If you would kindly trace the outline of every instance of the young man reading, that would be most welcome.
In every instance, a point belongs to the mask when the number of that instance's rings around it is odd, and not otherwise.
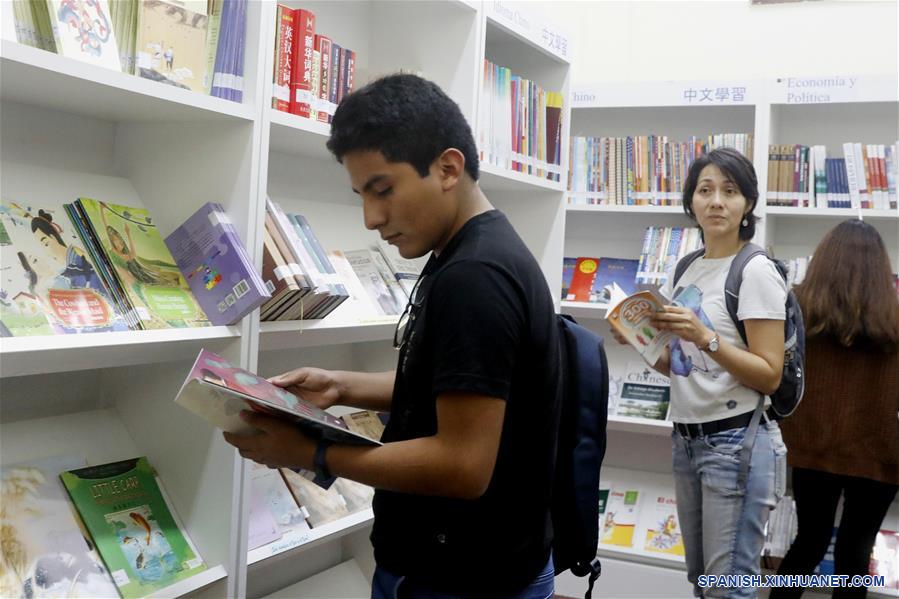
[[[300,368],[271,380],[325,408],[339,404],[391,412],[380,448],[318,444],[291,425],[259,414],[245,413],[245,419],[262,432],[250,436],[225,435],[243,457],[272,466],[301,467],[352,479],[376,487],[372,538],[377,566],[372,597],[455,598],[547,598],[553,596],[552,532],[550,506],[559,404],[560,363],[558,334],[551,293],[535,259],[502,213],[494,209],[478,186],[478,159],[472,133],[458,106],[434,84],[411,74],[379,79],[345,98],[335,113],[328,148],[347,169],[353,191],[362,198],[365,225],[410,258],[432,254],[413,293],[394,343],[400,351],[395,372],[363,373]]]

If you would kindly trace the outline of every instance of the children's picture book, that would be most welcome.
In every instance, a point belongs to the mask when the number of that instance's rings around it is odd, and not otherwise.
[[[0,336],[21,336],[118,331],[128,331],[129,327],[116,305],[112,294],[99,275],[80,238],[62,206],[45,203],[39,206],[2,199],[0,203]]]
[[[317,407],[310,402],[270,383],[266,379],[235,366],[213,352],[202,349],[175,400],[180,405],[202,417],[221,429],[229,432],[248,433],[254,430],[238,416],[240,412],[247,409],[290,420],[307,430],[310,434],[330,439],[337,442],[367,445],[380,445],[379,441],[353,431],[339,418]]]
[[[635,281],[638,268],[639,260],[602,257],[599,262],[590,296],[590,301],[605,304],[611,303],[611,286],[613,282],[628,295],[635,293],[637,289]]]
[[[83,226],[83,241],[94,244],[97,256],[105,260],[113,279],[111,283],[119,288],[133,309],[133,317],[142,329],[206,326],[210,325],[204,312],[191,293],[188,284],[178,269],[150,214],[146,209],[113,204],[81,197],[73,205],[75,218],[79,218]]]
[[[195,297],[213,325],[228,325],[236,323],[266,301],[271,295],[249,257],[226,212],[218,205],[210,202],[205,204],[164,240]]]
[[[288,531],[296,531],[301,533],[310,529],[304,515],[290,491],[279,470],[270,468],[253,462],[251,469],[251,541],[255,541],[247,548],[253,549],[279,539]],[[274,525],[274,533],[267,527]]]
[[[5,466],[0,469],[0,502],[3,506],[0,539],[2,543],[3,565],[0,569],[0,596],[5,598],[38,599],[62,597],[82,598],[117,597],[118,591],[74,508],[69,501],[58,475],[67,470],[85,466],[85,460],[77,456],[58,456],[27,463]]]
[[[249,511],[248,528],[247,547],[249,551],[271,543],[281,538],[282,534],[271,512],[265,503],[263,498],[255,489],[251,489],[251,495]]]
[[[157,481],[155,472],[145,457],[127,460],[63,472],[60,477],[73,503],[78,510],[123,599],[135,599],[147,596],[178,581],[192,576],[206,569],[205,564],[176,520]]]
[[[649,508],[650,523],[646,531],[644,546],[645,551],[674,555],[685,556],[685,551],[682,536],[677,515],[676,500],[673,495],[655,495],[655,501]]]
[[[327,490],[300,474],[285,468],[281,471],[296,501],[308,513],[307,520],[312,529],[318,527],[346,516],[351,515],[345,500],[339,493],[336,486],[332,484]]]
[[[602,528],[599,541],[604,544],[629,547],[634,545],[634,536],[638,514],[638,502],[640,495],[639,490],[617,488],[613,486],[610,490],[602,522]]]
[[[122,69],[108,0],[48,0],[49,14],[58,53],[68,57],[118,71]]]
[[[371,507],[374,494],[374,488],[348,479],[338,478],[334,482],[333,486],[343,499],[349,512],[354,513]]]
[[[205,11],[206,2],[177,2],[170,0],[141,0],[136,47],[136,72],[139,76],[205,94],[205,72],[207,59],[206,44],[208,17]]]
[[[646,290],[627,296],[615,289],[612,294],[610,305],[605,317],[609,322],[637,351],[650,366],[655,364],[668,344],[672,336],[669,332],[659,330],[651,324],[650,320],[653,313],[660,311],[664,304],[661,299],[650,291]]]
[[[670,397],[670,380],[657,372],[643,362],[628,362],[616,406],[616,415],[623,416],[663,420],[667,419]]]

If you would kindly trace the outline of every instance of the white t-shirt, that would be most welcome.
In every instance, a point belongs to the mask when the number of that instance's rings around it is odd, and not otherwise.
[[[760,393],[744,385],[693,343],[675,337],[669,345],[671,360],[670,378],[671,384],[670,419],[682,423],[703,423],[738,415],[755,409]],[[729,268],[735,256],[712,259],[699,258],[690,265],[678,282],[678,287],[672,295],[671,288],[672,273],[660,292],[677,303],[691,308],[708,328],[718,333],[720,339],[742,349],[747,349],[727,311],[724,290]],[[741,321],[752,319],[784,320],[787,286],[771,261],[760,255],[751,259],[745,266],[740,291],[738,317]]]

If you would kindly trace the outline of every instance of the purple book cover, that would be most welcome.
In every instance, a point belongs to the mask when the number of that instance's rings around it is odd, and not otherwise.
[[[226,214],[216,209],[215,204],[207,203],[164,240],[197,300],[213,324],[218,325],[234,324],[270,297],[260,276],[250,261]]]

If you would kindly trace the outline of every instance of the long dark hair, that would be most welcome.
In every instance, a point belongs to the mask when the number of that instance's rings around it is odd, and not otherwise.
[[[63,247],[67,247],[60,234],[60,227],[52,222],[52,215],[40,209],[37,217],[32,218],[31,223],[31,231],[33,233],[39,230],[46,235],[51,236]]]
[[[807,336],[831,335],[845,346],[870,345],[891,353],[899,347],[899,304],[893,284],[889,257],[883,240],[874,227],[859,220],[848,220],[839,224],[827,233],[816,248],[805,279],[797,289],[797,296],[803,312]]]

